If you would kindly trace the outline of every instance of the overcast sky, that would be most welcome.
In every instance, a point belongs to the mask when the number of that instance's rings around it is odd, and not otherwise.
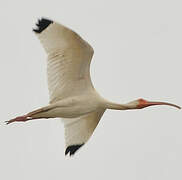
[[[0,31],[0,80],[1,84],[0,103],[1,111],[0,118],[1,122],[29,112],[37,108],[47,105],[48,101],[48,94],[46,76],[46,55],[38,40],[32,31],[35,23],[39,17],[47,17],[63,24],[73,29],[92,45],[95,51],[91,67],[91,75],[95,86],[99,93],[107,99],[120,103],[124,103],[141,97],[150,100],[166,101],[182,105],[181,69],[182,65],[182,13],[180,0],[154,0],[150,1],[140,0],[116,1],[92,0],[53,0],[49,1],[37,0],[26,1],[20,0],[13,1],[3,0],[0,7],[1,26]],[[17,123],[7,126],[0,126],[0,175],[3,180],[51,180],[58,180],[62,179],[69,180],[75,179],[84,180],[110,179],[121,180],[182,180],[182,111],[167,106],[147,108],[143,110],[124,111],[120,112],[108,110],[104,115],[89,142],[71,158],[64,156],[64,135],[63,126],[59,119],[41,120],[24,123]]]

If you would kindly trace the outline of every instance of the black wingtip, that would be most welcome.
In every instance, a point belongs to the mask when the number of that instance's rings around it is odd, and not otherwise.
[[[40,33],[46,29],[49,25],[53,23],[53,21],[48,19],[42,18],[38,20],[38,23],[36,23],[37,28],[32,30],[35,31],[33,32]]]
[[[82,144],[72,145],[67,147],[65,151],[65,155],[67,155],[69,153],[70,156],[74,155],[76,151],[84,145],[84,143]]]

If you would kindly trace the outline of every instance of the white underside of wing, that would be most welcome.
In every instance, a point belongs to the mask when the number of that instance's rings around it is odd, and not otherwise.
[[[77,34],[71,30],[60,24],[54,22],[47,27],[43,32],[37,35],[41,42],[44,48],[48,55],[47,70],[48,81],[48,85],[50,97],[50,103],[52,103],[67,97],[74,96],[81,94],[85,91],[92,89],[93,87],[90,77],[90,65],[93,54],[93,48]]]
[[[68,56],[70,55],[63,52],[59,52],[59,55],[58,55],[53,58],[49,57],[48,60],[47,71],[48,85],[50,97],[50,102],[51,102],[72,96],[76,96],[81,94],[85,91],[89,89],[93,88],[90,78],[89,70],[90,66],[90,64],[88,64],[87,59],[85,64],[81,63],[79,63],[75,58],[73,62],[73,58]],[[88,73],[82,73],[80,72],[84,70],[88,70]]]
[[[105,111],[105,109],[99,111],[90,113],[86,115],[76,118],[70,118],[72,119],[64,118],[62,119],[64,123],[65,131],[65,139],[66,147],[74,145],[85,144],[93,133],[102,116]]]

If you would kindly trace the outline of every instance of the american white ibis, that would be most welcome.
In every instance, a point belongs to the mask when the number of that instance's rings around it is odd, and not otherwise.
[[[33,30],[42,44],[48,56],[47,62],[48,84],[50,98],[50,102],[48,106],[40,108],[25,115],[17,117],[5,122],[8,124],[15,122],[26,121],[44,118],[62,118],[64,123],[65,131],[66,146],[65,155],[68,154],[72,155],[89,139],[106,109],[124,110],[141,109],[149,106],[158,105],[169,105],[180,109],[180,107],[171,103],[150,101],[140,99],[124,104],[113,103],[100,96],[95,89],[91,81],[90,74],[90,64],[94,51],[92,47],[76,33],[70,29],[60,24],[50,20],[43,18],[37,22],[37,28]]]

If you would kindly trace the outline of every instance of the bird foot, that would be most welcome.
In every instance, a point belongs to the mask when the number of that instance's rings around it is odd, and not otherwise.
[[[10,120],[6,121],[5,122],[6,126],[7,125],[14,122],[24,122],[28,120],[28,116],[24,115],[25,116],[20,116]]]

